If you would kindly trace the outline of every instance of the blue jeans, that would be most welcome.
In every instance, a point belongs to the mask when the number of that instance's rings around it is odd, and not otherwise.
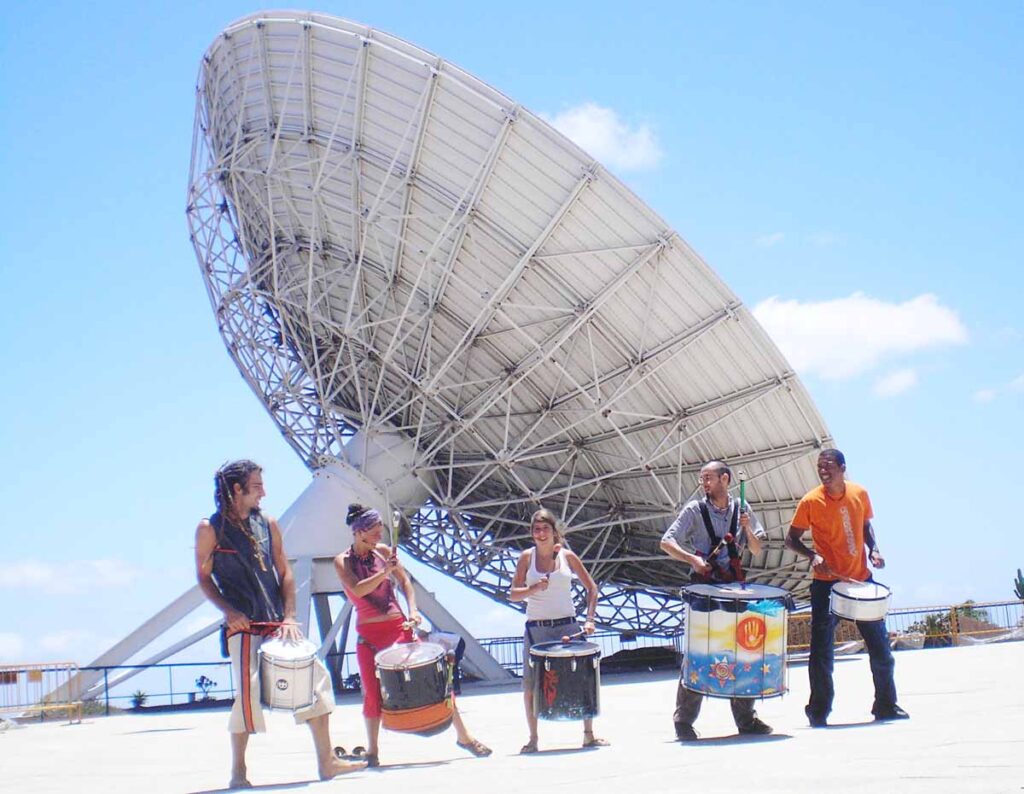
[[[807,709],[808,715],[815,718],[825,719],[831,711],[834,697],[833,674],[834,650],[834,629],[838,619],[830,613],[830,596],[834,582],[813,580],[811,584],[811,605],[812,609],[810,655],[808,668],[810,684],[810,698]],[[867,648],[874,686],[874,702],[871,713],[877,714],[889,711],[896,705],[897,697],[894,679],[895,662],[891,654],[885,620],[867,622],[858,620],[856,624]]]

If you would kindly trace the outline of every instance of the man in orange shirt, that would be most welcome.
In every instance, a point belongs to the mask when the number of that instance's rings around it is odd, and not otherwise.
[[[834,696],[833,673],[834,630],[837,618],[829,611],[832,586],[842,579],[864,581],[871,579],[867,563],[881,570],[886,564],[878,547],[870,520],[873,514],[867,490],[845,478],[845,456],[838,449],[825,449],[818,455],[817,470],[821,485],[808,492],[800,501],[786,539],[786,546],[811,560],[814,576],[811,586],[811,636],[809,666],[810,700],[804,710],[812,727],[826,727]],[[898,705],[894,679],[894,664],[884,620],[857,621],[856,625],[867,647],[875,692],[872,712],[877,720],[905,719],[910,716]],[[800,539],[806,531],[811,531],[815,549],[808,548]]]

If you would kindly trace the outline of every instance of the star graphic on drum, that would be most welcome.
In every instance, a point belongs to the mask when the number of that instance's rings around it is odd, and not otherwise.
[[[690,684],[694,685],[698,684],[699,680],[699,673],[695,670],[691,670],[690,675]]]
[[[765,674],[770,674],[771,672],[771,665],[767,662],[762,665],[761,672]]]
[[[729,663],[726,657],[720,659],[716,658],[709,669],[709,673],[710,677],[718,681],[719,687],[724,688],[728,681],[735,681],[736,677],[734,671],[735,663]]]

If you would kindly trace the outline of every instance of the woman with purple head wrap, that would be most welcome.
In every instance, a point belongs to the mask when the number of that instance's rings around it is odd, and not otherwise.
[[[335,567],[345,591],[357,614],[357,656],[364,699],[363,710],[368,736],[367,760],[372,767],[379,765],[379,738],[382,705],[380,687],[376,676],[375,655],[397,642],[413,642],[412,629],[423,621],[417,609],[415,593],[410,577],[398,559],[398,545],[389,546],[383,542],[384,524],[379,511],[354,503],[348,509],[347,522],[353,533],[353,545],[335,558]],[[478,756],[489,755],[491,751],[468,733],[455,706],[453,718],[460,746]],[[405,596],[409,612],[408,620],[398,602],[392,577],[396,578]]]

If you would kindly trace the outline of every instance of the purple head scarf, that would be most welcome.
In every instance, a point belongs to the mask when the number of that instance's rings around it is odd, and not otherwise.
[[[351,526],[352,532],[357,532],[369,530],[378,523],[382,521],[381,514],[376,510],[371,509],[360,515],[352,522]]]

